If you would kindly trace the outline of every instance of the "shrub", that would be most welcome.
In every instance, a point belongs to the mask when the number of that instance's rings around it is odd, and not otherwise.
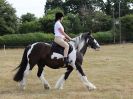
[[[3,45],[10,46],[18,47],[21,46],[26,46],[33,43],[38,42],[50,42],[54,40],[54,35],[51,33],[49,33],[45,34],[47,33],[36,32],[36,33],[20,34],[15,34],[0,36],[0,49]],[[108,32],[101,32],[93,33],[93,35],[100,44],[109,44],[113,43],[113,36],[111,31],[106,31]],[[119,36],[116,35],[116,42],[120,41],[119,40]],[[76,36],[75,34],[69,34],[72,38]]]
[[[0,43],[0,46],[3,46],[5,44],[7,46],[24,46],[37,42],[48,42],[52,41],[54,37],[53,34],[49,34],[39,33],[30,33],[26,34],[15,34],[2,36],[0,37],[0,41],[3,41],[3,43]]]
[[[44,32],[49,33],[53,33],[54,31],[54,17],[53,17],[49,15],[50,16],[45,16],[42,18],[40,18],[39,22],[41,25],[41,30]]]
[[[69,15],[68,13],[66,17],[64,17],[63,24],[64,27],[66,32],[68,33],[72,33],[77,34],[81,32],[82,31],[82,27],[80,19],[77,15],[74,15],[69,13]]]
[[[0,37],[0,46],[3,45],[4,45],[4,41],[2,37]]]
[[[128,41],[133,41],[133,14],[129,15],[127,15],[121,18],[121,26],[122,28],[121,27],[122,31],[122,36],[123,40]]]
[[[109,31],[105,32],[98,32],[93,34],[95,38],[96,38],[98,42],[103,44],[104,42],[104,44],[107,43],[105,44],[109,43],[113,43],[113,36],[111,32]]]
[[[112,20],[110,16],[103,14],[105,13],[99,12],[95,12],[95,15],[92,19],[92,30],[93,32],[104,31],[109,31],[112,27]]]
[[[32,21],[30,22],[25,22],[20,25],[19,30],[20,33],[25,33],[34,32],[41,31],[41,26],[39,22],[37,21]]]
[[[15,14],[16,11],[15,10],[12,6],[12,5],[7,2],[7,0],[0,0],[0,35],[11,34],[15,33],[17,30],[17,22],[18,24],[17,20],[17,16]]]

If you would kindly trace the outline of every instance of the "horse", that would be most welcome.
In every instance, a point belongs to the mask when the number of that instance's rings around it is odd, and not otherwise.
[[[32,44],[25,47],[22,59],[20,65],[15,69],[18,69],[15,75],[14,76],[13,80],[20,83],[19,84],[20,88],[23,90],[25,89],[26,81],[26,79],[29,73],[33,68],[36,64],[38,66],[38,70],[37,75],[38,77],[41,81],[45,89],[51,89],[51,87],[47,80],[45,79],[44,72],[44,67],[47,66],[53,69],[55,69],[66,68],[66,72],[60,77],[55,86],[56,89],[63,89],[63,86],[65,82],[68,78],[71,72],[75,69],[78,73],[83,83],[87,88],[88,90],[92,90],[96,89],[96,86],[91,83],[87,78],[82,68],[83,58],[86,52],[87,48],[87,47],[91,47],[91,48],[96,50],[100,48],[100,46],[98,42],[94,38],[91,34],[92,33],[86,32],[88,33],[82,33],[78,36],[74,38],[70,41],[67,43],[72,46],[72,50],[71,51],[68,55],[69,61],[70,62],[68,66],[64,66],[64,64],[63,55],[59,53],[55,52],[52,51],[52,44],[44,42],[37,42]],[[58,49],[59,51],[59,48]]]

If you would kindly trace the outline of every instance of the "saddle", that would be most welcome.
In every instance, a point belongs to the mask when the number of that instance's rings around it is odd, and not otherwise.
[[[62,55],[64,55],[64,48],[59,45],[55,42],[52,42],[51,46],[52,44],[51,49],[51,51],[54,52],[58,53]],[[68,43],[69,45],[69,49],[68,54],[70,54],[71,53],[73,49],[72,45]]]

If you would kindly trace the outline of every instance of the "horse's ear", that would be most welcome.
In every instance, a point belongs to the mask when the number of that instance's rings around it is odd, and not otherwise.
[[[91,32],[90,31],[86,34],[91,35]]]

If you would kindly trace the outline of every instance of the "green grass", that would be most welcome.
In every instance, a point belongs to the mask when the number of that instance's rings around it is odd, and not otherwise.
[[[121,45],[111,45],[101,46],[101,50],[99,51],[95,51],[91,49],[88,49],[86,54],[84,58],[83,67],[84,70],[89,80],[95,85],[96,85],[97,89],[89,92],[84,86],[80,80],[78,76],[76,71],[73,71],[69,78],[65,83],[64,88],[63,90],[56,90],[55,91],[54,86],[57,80],[65,71],[65,69],[54,70],[46,67],[45,70],[45,74],[46,78],[49,82],[51,84],[52,88],[51,90],[44,90],[40,80],[36,77],[37,67],[35,67],[28,77],[28,83],[26,87],[26,90],[24,91],[19,90],[17,83],[12,80],[13,76],[16,73],[11,71],[16,67],[17,66],[18,66],[22,57],[23,49],[6,49],[6,54],[2,48],[0,51],[0,99],[133,99],[133,44],[125,44]]]

